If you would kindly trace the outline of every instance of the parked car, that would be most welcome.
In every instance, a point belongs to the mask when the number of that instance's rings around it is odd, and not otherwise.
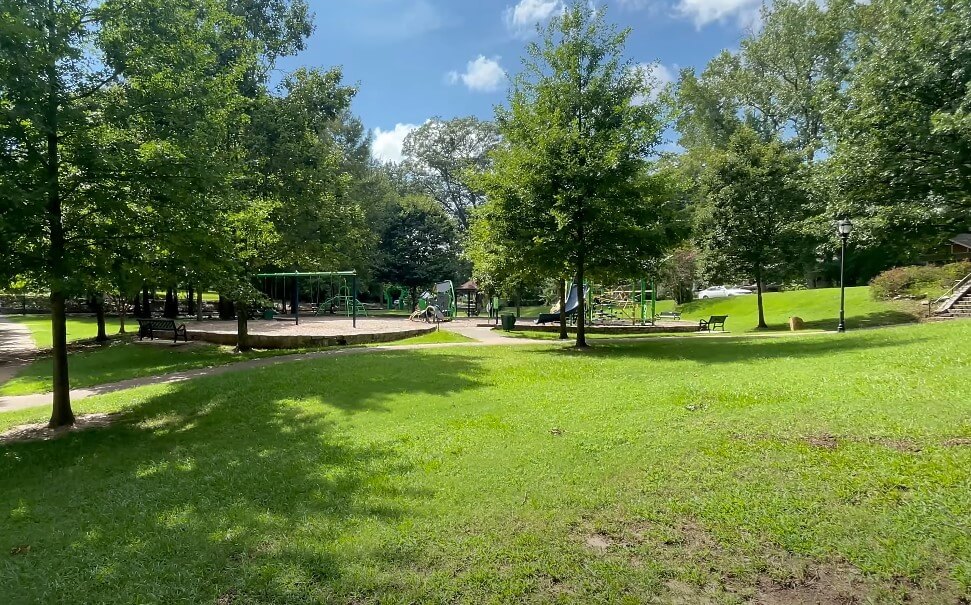
[[[712,286],[703,290],[698,291],[695,296],[699,299],[719,298],[740,295],[745,295],[752,294],[752,292],[743,288],[730,287],[724,286]]]

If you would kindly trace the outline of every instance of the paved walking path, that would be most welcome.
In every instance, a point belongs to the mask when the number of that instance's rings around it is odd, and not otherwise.
[[[24,325],[10,320],[6,316],[0,315],[0,385],[14,377],[21,367],[29,363],[37,349],[29,329]]]

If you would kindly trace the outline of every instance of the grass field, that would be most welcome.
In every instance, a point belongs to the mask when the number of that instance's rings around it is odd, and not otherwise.
[[[6,317],[12,321],[26,325],[30,330],[37,347],[43,349],[52,347],[51,319],[49,315],[28,315],[24,316],[10,315]],[[97,320],[93,317],[86,317],[68,316],[66,324],[68,342],[95,338],[97,334]],[[117,333],[119,328],[119,322],[117,317],[108,317],[106,321],[106,331],[109,336]],[[129,320],[127,329],[132,330],[132,325],[137,331],[137,325],[133,320]]]
[[[666,339],[637,343],[600,343],[585,354],[554,346],[458,347],[339,356],[85,399],[76,406],[82,412],[120,412],[113,425],[43,442],[0,444],[0,602],[194,602],[244,603],[371,602],[772,603],[958,603],[971,596],[971,403],[966,397],[971,321],[782,338]],[[0,414],[0,427],[47,419],[48,409]]]
[[[368,346],[399,345],[432,344],[473,342],[473,340],[467,337],[457,333],[451,332],[445,329],[440,329],[435,331],[422,335],[388,343],[381,343]]]
[[[839,288],[822,289],[768,293],[763,294],[766,323],[774,330],[787,329],[790,316],[802,317],[808,329],[835,330],[839,315]],[[919,306],[912,301],[875,301],[870,298],[869,287],[846,288],[846,323],[848,329],[916,322]],[[737,332],[755,330],[758,323],[757,302],[755,294],[721,299],[698,300],[681,306],[682,317],[694,321],[714,315],[728,315],[727,329]]]

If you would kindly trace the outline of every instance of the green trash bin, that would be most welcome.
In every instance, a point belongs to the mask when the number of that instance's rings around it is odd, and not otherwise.
[[[509,331],[513,330],[516,322],[516,318],[515,314],[510,313],[501,314],[501,326],[504,331]]]
[[[276,314],[275,310],[270,308],[266,308],[268,309],[264,309],[263,315],[263,319],[266,320],[273,320]]]

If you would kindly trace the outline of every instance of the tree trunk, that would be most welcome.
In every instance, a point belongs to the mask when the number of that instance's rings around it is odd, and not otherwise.
[[[588,346],[585,336],[585,325],[586,299],[584,291],[584,281],[585,277],[584,273],[585,253],[583,242],[583,227],[581,222],[578,235],[577,268],[577,294],[578,298],[577,317],[577,334],[575,347],[580,348],[585,348]]]
[[[758,271],[756,279],[758,316],[758,329],[764,329],[768,327],[765,321],[764,314],[763,300],[762,293],[763,289],[762,282],[761,271]]]
[[[417,289],[416,287],[410,287],[411,301],[411,312],[414,313],[417,308],[418,304],[418,300]]]
[[[191,316],[195,314],[194,305],[194,290],[191,285],[188,287],[186,300],[187,308],[187,315]]]
[[[177,294],[171,286],[166,289],[164,308],[163,311],[163,317],[174,319],[178,318],[178,301]]]
[[[235,305],[237,313],[237,343],[236,352],[245,352],[251,350],[248,339],[248,309],[245,303],[240,302]]]
[[[139,295],[136,295],[134,299],[133,313],[134,317],[144,317],[142,309],[141,298]]]
[[[559,279],[559,296],[560,302],[559,319],[560,329],[558,338],[564,340],[568,338],[567,329],[567,323],[566,306],[567,298],[566,283],[565,279]]]
[[[96,342],[106,342],[109,340],[106,332],[105,308],[103,295],[96,294],[92,297],[92,301],[96,315],[97,321],[97,331]]]
[[[514,293],[515,298],[516,316],[518,319],[521,315],[521,294],[518,285]]]
[[[118,299],[119,303],[119,310],[118,308],[119,316],[119,334],[125,334],[126,332],[127,301],[124,295],[120,295]]]
[[[147,285],[142,287],[142,308],[143,318],[151,318],[152,314],[151,306],[151,302]]]
[[[55,427],[64,426],[73,424],[75,419],[71,406],[68,367],[66,332],[65,296],[60,284],[52,286],[51,299],[53,354],[53,410],[48,426]]]
[[[220,320],[228,320],[233,319],[236,315],[233,302],[227,299],[222,295],[220,293],[218,304],[218,315]]]
[[[53,407],[49,426],[56,427],[74,424],[75,417],[71,408],[66,335],[66,296],[64,280],[67,272],[64,266],[66,245],[63,222],[62,203],[59,179],[59,101],[57,67],[53,60],[56,55],[54,47],[54,0],[48,0],[49,22],[47,36],[51,61],[46,67],[48,88],[46,130],[46,177],[48,181],[48,195],[46,212],[50,237],[48,265],[52,275],[50,296],[52,317],[53,371]]]
[[[197,298],[196,311],[196,319],[201,322],[203,319],[203,293],[201,289],[196,294]]]

